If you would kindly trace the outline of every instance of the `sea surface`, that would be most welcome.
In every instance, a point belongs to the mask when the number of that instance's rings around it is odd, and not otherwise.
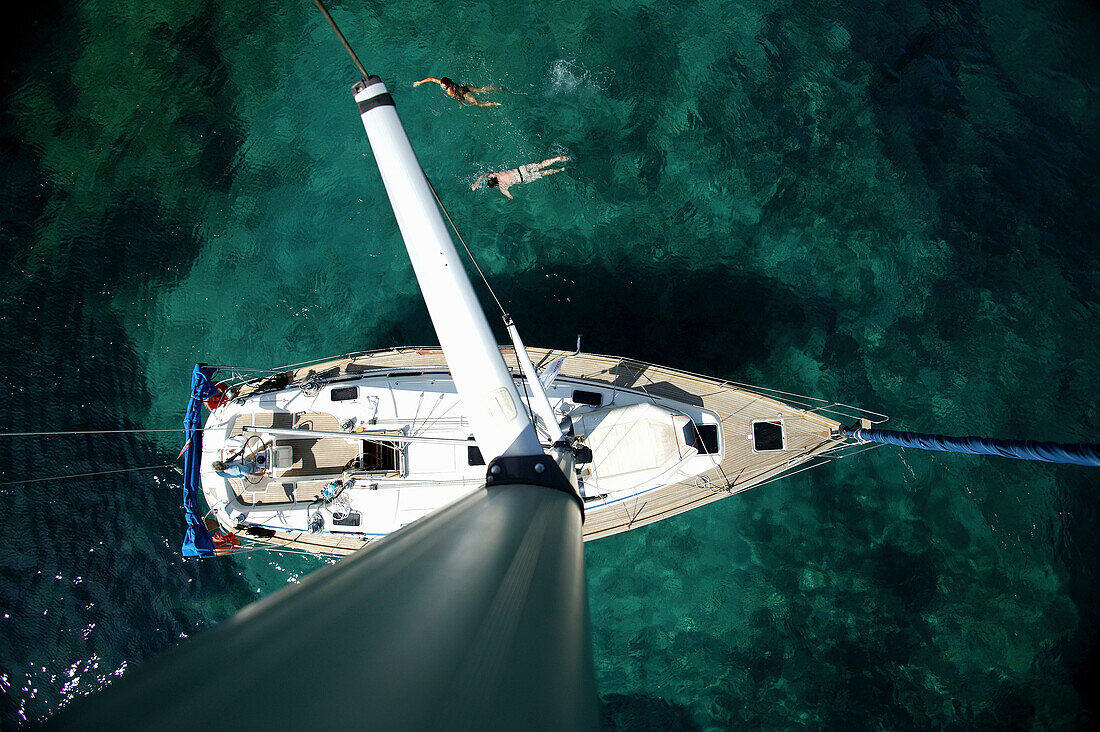
[[[1100,7],[1080,0],[763,0],[408,3],[334,3],[331,11],[369,70],[387,81],[421,162],[529,345],[569,348],[583,332],[583,347],[885,412],[894,429],[1100,443]],[[0,727],[34,721],[319,567],[327,560],[261,553],[202,562],[181,560],[180,476],[171,470],[194,362],[270,367],[364,349],[436,343],[349,91],[358,74],[312,3],[55,0],[9,9],[0,38],[0,432],[134,429],[124,434],[0,438]],[[610,729],[1072,729],[1100,724],[1100,471],[882,447],[585,548],[595,659],[605,722]],[[513,189],[515,200],[468,186],[481,173],[569,154],[568,172]],[[463,107],[420,78],[445,75],[470,85],[501,85],[494,108]],[[28,480],[102,471],[128,471],[60,480]]]

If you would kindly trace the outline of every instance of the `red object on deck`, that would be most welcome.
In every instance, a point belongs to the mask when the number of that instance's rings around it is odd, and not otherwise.
[[[227,534],[215,534],[212,536],[214,547],[216,552],[221,553],[229,551],[235,548],[240,547],[241,543],[238,537],[232,533]]]
[[[226,382],[219,382],[214,385],[218,392],[210,397],[205,401],[205,403],[208,409],[213,410],[224,404],[227,400],[225,394],[227,387]]]

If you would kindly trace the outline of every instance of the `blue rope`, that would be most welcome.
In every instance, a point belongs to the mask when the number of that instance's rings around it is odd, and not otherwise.
[[[872,429],[849,429],[844,429],[844,434],[862,441],[882,443],[927,450],[984,455],[995,455],[1018,459],[1100,467],[1100,444],[1063,444],[1030,440],[1007,440],[973,437],[958,437]]]

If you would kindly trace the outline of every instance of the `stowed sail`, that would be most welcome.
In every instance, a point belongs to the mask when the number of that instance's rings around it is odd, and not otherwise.
[[[184,459],[183,480],[183,505],[187,526],[182,547],[182,556],[213,556],[215,552],[212,538],[203,520],[198,507],[198,494],[201,483],[200,475],[203,438],[201,411],[204,402],[218,392],[211,378],[217,370],[200,364],[194,367],[191,385],[191,393],[184,420],[185,440],[181,455]]]

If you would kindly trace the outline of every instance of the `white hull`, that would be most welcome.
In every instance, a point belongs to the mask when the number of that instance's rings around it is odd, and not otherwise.
[[[206,498],[223,527],[249,526],[280,531],[306,531],[321,518],[321,533],[361,537],[365,542],[386,535],[485,484],[485,465],[474,445],[470,423],[448,373],[441,371],[414,376],[369,376],[327,384],[312,394],[295,387],[248,396],[214,410],[207,422],[204,437],[202,482]],[[563,379],[549,390],[550,405],[562,422],[573,421],[575,433],[598,439],[591,464],[578,466],[581,487],[593,512],[646,491],[692,478],[721,461],[721,454],[700,454],[689,445],[683,429],[688,423],[718,425],[718,416],[708,410],[670,401],[657,406],[643,393],[578,379]],[[209,466],[227,457],[227,440],[243,432],[263,447],[264,476],[226,477]],[[356,437],[297,437],[290,430],[297,428],[349,432],[352,428],[427,440],[379,445]],[[339,502],[321,499],[325,486],[338,479],[348,483]],[[599,396],[601,407],[573,401],[577,389]],[[271,426],[285,425],[289,430],[264,431]],[[240,436],[230,446],[240,448]]]
[[[241,390],[242,397],[215,409],[207,420],[203,443],[202,484],[206,500],[222,529],[268,542],[341,554],[398,529],[484,485],[486,467],[471,460],[472,429],[439,351],[409,350],[372,353],[315,366],[329,380],[323,382],[304,369],[286,375],[290,385],[257,389],[254,381]],[[585,500],[586,538],[608,535],[649,523],[755,485],[845,443],[834,436],[839,422],[721,382],[648,365],[584,354],[568,360],[561,376],[548,391],[549,403],[564,425],[593,449],[593,462],[579,466],[579,481]],[[226,457],[227,445],[239,447],[242,433],[263,444],[267,465],[264,477],[228,478],[214,471],[211,464]],[[787,439],[783,450],[765,454],[751,448],[752,423],[763,417],[781,419]],[[343,433],[349,428],[389,434],[419,441],[381,444]],[[324,488],[339,478],[348,484],[334,502],[324,498]],[[342,433],[338,437],[297,436],[292,429]],[[531,354],[545,364],[557,354],[532,348]],[[518,363],[511,363],[519,394],[525,393]],[[699,439],[698,425],[708,432],[707,445]]]

